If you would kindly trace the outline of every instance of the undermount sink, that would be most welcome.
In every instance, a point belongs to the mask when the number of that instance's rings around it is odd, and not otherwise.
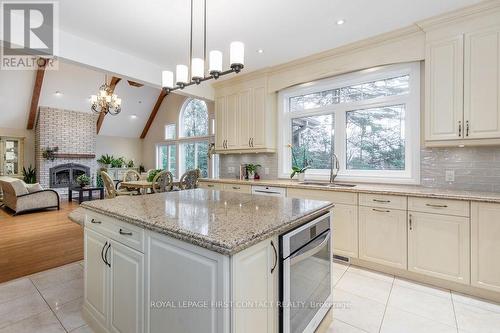
[[[300,182],[297,184],[304,185],[320,186],[331,187],[353,187],[357,186],[354,184],[336,183],[322,182],[308,181],[303,181],[305,182]]]

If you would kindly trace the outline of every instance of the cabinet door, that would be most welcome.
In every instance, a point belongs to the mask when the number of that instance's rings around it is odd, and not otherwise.
[[[252,191],[252,190],[250,185],[232,184],[223,184],[223,190],[226,191],[242,193],[250,194]]]
[[[471,203],[471,284],[474,286],[500,292],[500,263],[499,259],[500,249],[500,204],[478,203]]]
[[[251,90],[249,89],[243,91],[239,93],[239,118],[238,122],[239,128],[239,141],[238,146],[242,149],[250,149],[250,131],[252,126],[253,116],[251,108]]]
[[[217,97],[215,100],[215,121],[216,125],[215,138],[216,149],[220,150],[224,149],[224,143],[226,139],[226,118],[225,120],[226,112],[226,97]]]
[[[385,209],[366,207],[359,207],[359,258],[365,260],[402,269],[407,269],[407,234],[406,211]]]
[[[235,307],[233,310],[233,332],[244,333],[263,332],[275,332],[275,328],[278,309],[274,306],[276,298],[276,291],[278,271],[277,270],[277,239],[264,241],[238,253],[232,259],[233,301],[237,304],[253,303],[263,305],[259,306],[246,308],[242,307]]]
[[[461,283],[468,284],[470,280],[469,231],[469,218],[461,217],[424,213],[409,212],[409,219],[408,242],[408,269],[411,271]]]
[[[357,258],[358,256],[358,217],[357,206],[344,205],[340,204],[336,204],[332,210],[333,212],[333,231],[332,235],[333,243],[333,250],[334,254],[348,257]]]
[[[148,278],[149,292],[147,304],[149,327],[148,332],[154,333],[161,332],[187,332],[222,333],[229,333],[229,320],[228,309],[221,305],[229,301],[229,257],[165,236],[151,233],[149,239],[148,247],[149,261]],[[160,303],[162,301],[171,303],[172,307],[160,306],[150,306],[148,305]],[[189,306],[183,307],[186,301],[194,302]]]
[[[226,149],[239,149],[239,117],[240,109],[239,98],[239,94],[233,94],[227,96],[227,101],[226,118],[225,116],[226,124],[225,126],[226,130]]]
[[[425,120],[425,138],[430,141],[435,140],[451,140],[463,138],[464,129],[463,118],[463,36],[459,35],[454,38],[442,41],[429,43],[427,46],[426,57],[426,97]]]
[[[464,109],[466,132],[465,131],[466,138],[476,139],[491,138],[500,138],[500,26],[495,29],[468,34],[465,36],[465,80]]]
[[[264,87],[253,88],[252,108],[251,121],[251,131],[250,136],[252,139],[252,148],[262,148],[266,146],[266,114],[266,91]]]
[[[142,333],[144,329],[144,281],[143,277],[144,271],[144,255],[126,246],[111,240],[110,250],[107,259],[111,265],[110,274],[110,318],[109,327],[111,332],[124,333]]]
[[[107,326],[108,310],[107,296],[108,290],[107,284],[108,280],[108,270],[106,265],[103,260],[101,255],[105,246],[108,243],[107,238],[85,227],[84,245],[85,271],[84,286],[84,303],[86,308],[95,319],[100,322],[103,326]]]

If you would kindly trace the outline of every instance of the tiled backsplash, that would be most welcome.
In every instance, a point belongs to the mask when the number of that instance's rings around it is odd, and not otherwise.
[[[459,190],[467,190],[496,192],[500,192],[500,147],[467,147],[465,148],[423,148],[421,151],[421,185],[428,187],[435,187]],[[278,177],[278,159],[277,154],[240,154],[236,155],[220,155],[220,178],[236,178],[238,174],[240,164],[245,163],[261,164],[260,175],[262,179],[274,179]],[[455,173],[455,181],[451,182],[446,181],[446,170],[453,170]],[[269,168],[269,174],[265,175],[265,168]],[[234,168],[234,172],[227,171],[230,167]]]
[[[278,154],[260,153],[262,154],[250,154],[220,155],[220,178],[238,178],[239,174],[239,168],[241,164],[246,164],[250,163],[255,164],[260,164],[262,167],[257,171],[262,179],[274,179],[278,178]],[[233,167],[234,173],[228,170]],[[266,169],[270,172],[266,175]]]

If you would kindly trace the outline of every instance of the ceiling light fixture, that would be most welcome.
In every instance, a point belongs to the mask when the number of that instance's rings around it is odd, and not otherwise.
[[[256,51],[260,54],[261,54],[265,51],[263,49],[259,49]]]
[[[338,25],[342,25],[346,22],[345,21],[344,19],[341,19],[337,20],[336,24]]]
[[[175,81],[173,71],[166,70],[162,72],[162,88],[168,93],[172,91],[180,89],[212,79],[217,79],[221,76],[233,73],[239,73],[244,67],[244,43],[237,41],[233,41],[230,45],[230,69],[223,71],[223,55],[221,51],[215,50],[210,51],[208,56],[209,62],[208,71],[209,75],[205,75],[205,62],[207,58],[206,37],[206,21],[207,15],[206,4],[206,0],[203,3],[204,17],[203,34],[204,32],[203,51],[203,58],[197,57],[193,58],[193,0],[191,0],[190,35],[189,58],[188,65],[180,64],[176,65]]]
[[[122,100],[115,94],[113,92],[111,88],[107,83],[107,75],[106,75],[104,84],[100,86],[98,95],[92,95],[90,99],[92,104],[90,109],[94,112],[98,114],[102,113],[107,114],[116,115],[121,112],[121,106]]]
[[[59,91],[55,91],[54,95],[58,97],[62,96],[62,93]]]
[[[133,119],[137,119],[137,115],[134,114],[129,116],[131,117],[129,118]]]

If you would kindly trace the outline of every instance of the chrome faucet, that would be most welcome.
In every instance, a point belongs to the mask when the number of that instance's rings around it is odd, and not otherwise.
[[[338,156],[334,153],[332,151],[331,156],[331,158],[330,163],[331,161],[330,174],[330,183],[331,185],[334,181],[340,168],[339,160]],[[337,171],[334,175],[334,164]]]

